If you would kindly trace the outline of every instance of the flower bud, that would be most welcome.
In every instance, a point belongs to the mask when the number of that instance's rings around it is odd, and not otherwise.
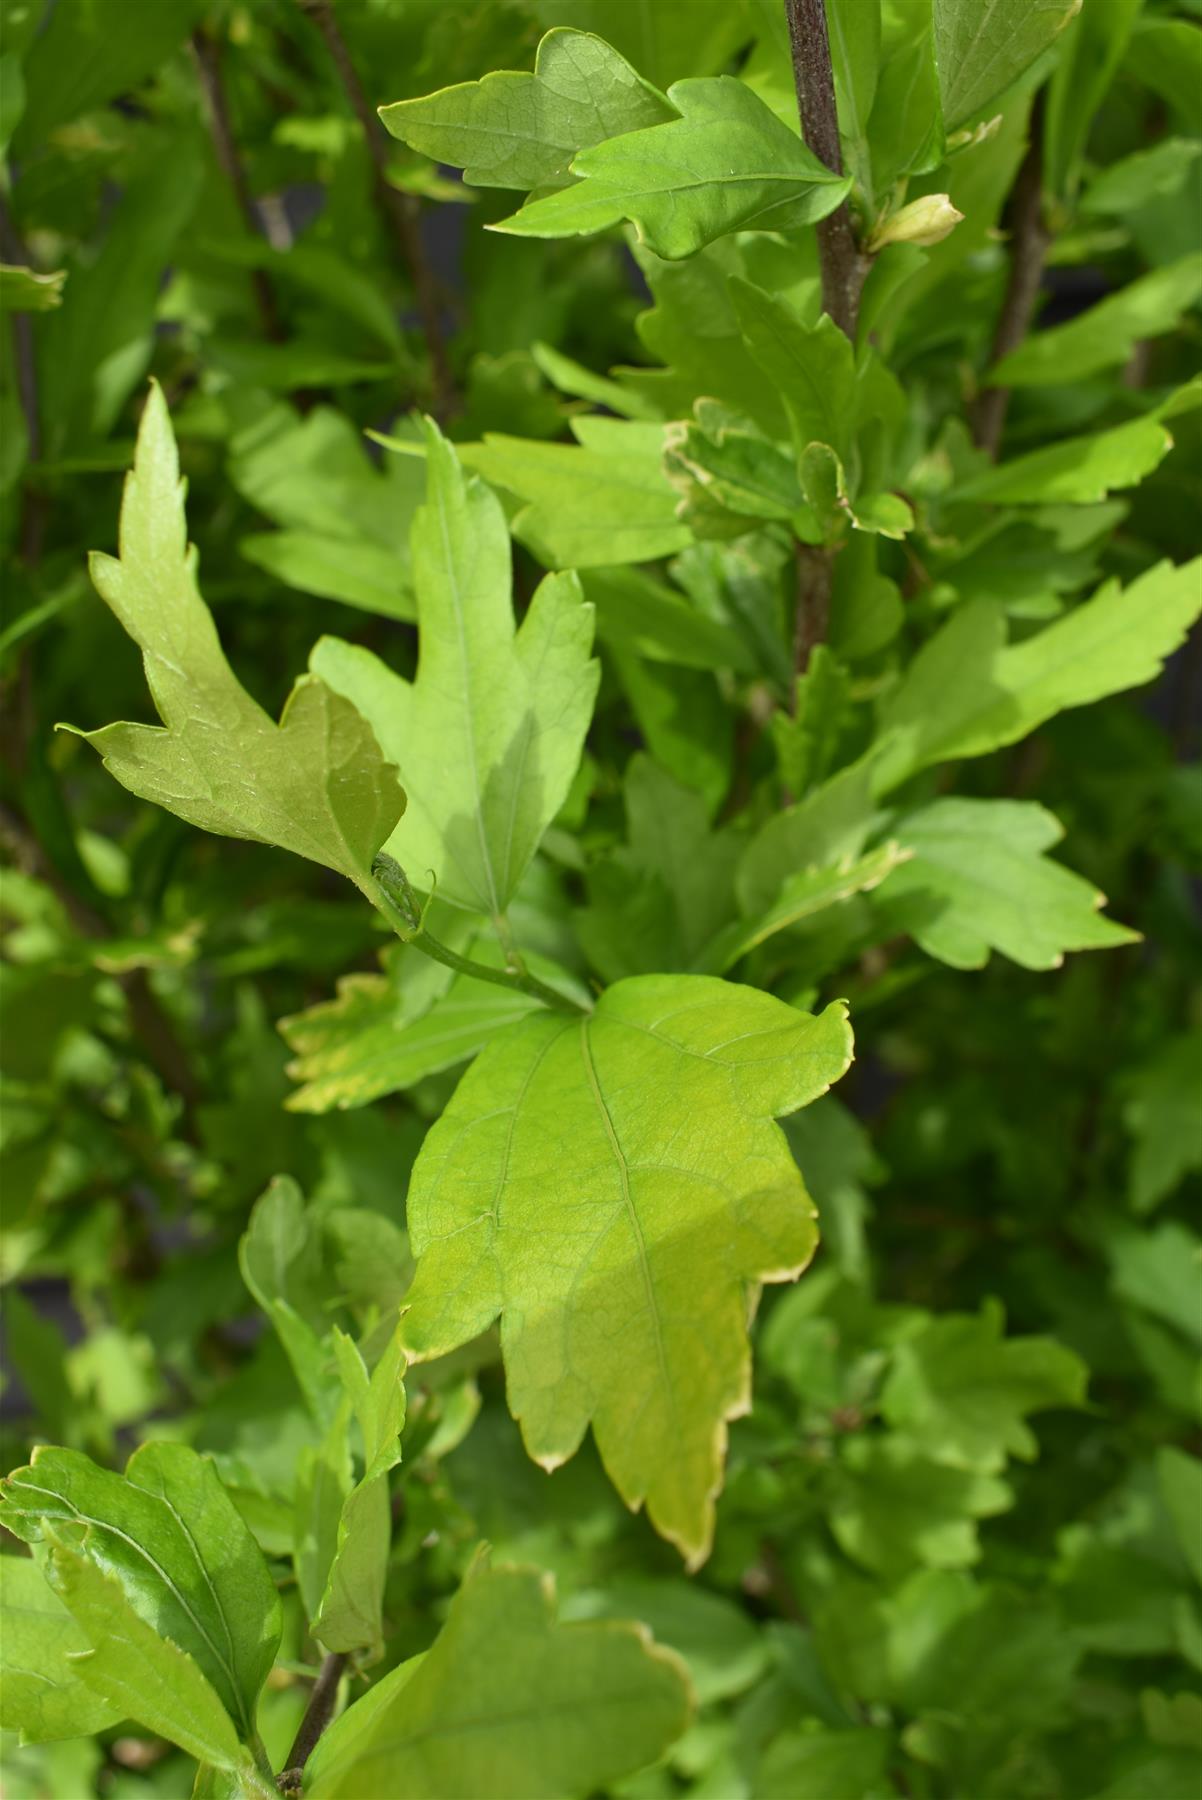
[[[922,247],[933,245],[945,238],[964,217],[952,204],[947,194],[933,194],[915,200],[878,224],[871,237],[868,248],[873,253],[892,243],[907,243]]]

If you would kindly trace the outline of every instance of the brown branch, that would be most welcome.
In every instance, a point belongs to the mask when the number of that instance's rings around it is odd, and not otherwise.
[[[844,173],[824,0],[785,0],[793,69],[803,139],[814,155],[836,174]],[[823,307],[841,328],[854,341],[861,292],[870,261],[859,250],[847,200],[816,224],[820,260]]]
[[[449,365],[435,277],[425,252],[420,223],[420,205],[416,197],[399,191],[388,178],[388,137],[368,99],[329,0],[298,0],[302,9],[311,17],[321,33],[345,93],[362,128],[373,171],[373,182],[379,207],[389,223],[394,240],[413,287],[417,308],[431,363],[433,411],[440,420],[445,419],[455,404],[454,384]]]
[[[338,1687],[348,1658],[345,1652],[329,1653],[324,1659],[312,1688],[308,1704],[279,1780],[279,1786],[284,1794],[298,1795],[302,1792],[304,1769],[319,1739],[330,1722],[336,1701]]]
[[[207,31],[199,28],[191,37],[191,51],[202,90],[216,156],[235,196],[243,221],[253,236],[263,236],[263,230],[238,149],[221,72],[219,42]],[[265,337],[274,344],[283,341],[285,335],[274,288],[266,269],[255,268],[250,271],[251,284]]]
[[[1020,346],[1030,329],[1039,292],[1046,255],[1051,236],[1045,221],[1043,205],[1043,94],[1035,99],[1030,120],[1028,149],[1018,172],[1009,205],[1010,268],[1005,294],[990,353],[990,368]],[[1011,393],[1005,386],[985,385],[971,414],[974,443],[996,456],[1001,441]]]
[[[795,674],[799,676],[806,673],[815,648],[827,640],[836,548],[817,547],[799,541],[796,546],[796,595],[793,652]],[[795,681],[790,706],[796,711],[797,693]]]

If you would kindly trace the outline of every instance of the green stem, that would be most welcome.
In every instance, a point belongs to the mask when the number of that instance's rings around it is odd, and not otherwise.
[[[423,911],[402,868],[391,856],[381,852],[372,863],[372,875],[381,899],[381,907],[401,939],[432,959],[457,972],[510,990],[524,992],[549,1008],[587,1015],[588,1008],[533,976],[522,965],[501,970],[462,956],[443,944],[425,928]]]

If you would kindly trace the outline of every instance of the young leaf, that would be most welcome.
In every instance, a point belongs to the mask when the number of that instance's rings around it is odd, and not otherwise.
[[[121,723],[78,734],[94,746],[121,785],[209,831],[280,846],[341,873],[371,896],[370,861],[404,810],[404,797],[367,724],[347,701],[313,676],[302,677],[292,691],[278,727],[243,689],[223,655],[210,614],[196,586],[196,552],[188,546],[177,452],[162,391],[153,385],[143,415],[133,469],[127,479],[121,517],[120,559],[95,554],[90,565],[97,589],[143,652],[145,672],[163,727]]]
[[[909,858],[897,866],[875,896],[879,909],[896,929],[908,930],[929,954],[958,968],[981,968],[994,948],[1029,969],[1058,968],[1066,950],[1105,948],[1139,940],[1139,935],[1098,915],[1106,898],[1082,879],[1043,855],[1064,835],[1054,815],[1033,802],[943,798],[900,821],[894,829]]]
[[[558,569],[639,562],[671,554],[691,542],[691,534],[676,516],[677,496],[662,470],[664,435],[663,426],[589,417],[572,422],[581,446],[539,443],[490,433],[481,445],[465,445],[460,451],[460,459],[494,485],[510,491],[528,503],[514,518],[514,532],[546,566]]]
[[[1048,627],[1018,643],[1007,646],[1004,611],[996,602],[978,601],[961,606],[916,657],[882,711],[880,752],[873,764],[873,790],[882,795],[922,767],[951,758],[975,756],[1015,741],[1061,710],[1082,705],[1152,680],[1202,611],[1202,559],[1181,566],[1161,562],[1124,589],[1109,581],[1089,600]]]
[[[312,1226],[300,1188],[290,1176],[276,1176],[256,1204],[239,1245],[239,1267],[247,1289],[269,1317],[287,1355],[311,1415],[321,1426],[330,1425],[338,1394],[329,1353],[322,1339],[321,1289],[322,1245]]]
[[[689,1722],[690,1696],[683,1664],[636,1626],[609,1623],[556,1626],[551,1579],[526,1568],[490,1568],[481,1557],[467,1576],[438,1638],[425,1656],[401,1665],[345,1713],[323,1737],[307,1767],[306,1794],[313,1800],[360,1800],[365,1793],[387,1793],[391,1800],[447,1800],[447,1796],[487,1794],[499,1800],[560,1800],[561,1795],[590,1793],[657,1758]]]
[[[1076,381],[1126,362],[1138,342],[1166,334],[1176,327],[1183,313],[1202,297],[1202,265],[1194,254],[1147,273],[1067,323],[1032,335],[990,371],[989,381],[1005,386],[1046,385]]]
[[[110,1588],[156,1642],[166,1638],[195,1665],[194,1678],[213,1693],[213,1706],[233,1720],[244,1741],[253,1742],[258,1695],[273,1663],[280,1636],[280,1603],[261,1553],[207,1460],[180,1443],[146,1444],[131,1457],[123,1477],[101,1469],[79,1452],[38,1446],[29,1467],[14,1471],[4,1482],[0,1519],[14,1534],[34,1544],[48,1540],[57,1545],[55,1586],[95,1644]],[[74,1594],[82,1595],[83,1617],[74,1603]],[[144,1634],[129,1627],[138,1644]]]
[[[749,920],[733,922],[714,938],[693,964],[701,972],[724,974],[747,953],[770,938],[858,893],[876,888],[914,852],[893,840],[856,859],[848,855],[829,865],[800,869],[786,878],[774,903],[766,912]]]
[[[501,1313],[510,1405],[534,1459],[553,1468],[574,1454],[591,1420],[608,1473],[630,1506],[646,1503],[652,1522],[696,1565],[709,1551],[727,1422],[749,1403],[744,1283],[792,1279],[809,1261],[815,1243],[809,1199],[773,1116],[795,1110],[827,1090],[850,1061],[850,1032],[840,1003],[815,1019],[753,990],[697,976],[648,976],[616,983],[580,1023],[539,1015],[513,1028],[478,1059],[423,1147],[409,1194],[409,1224],[419,1267],[404,1320],[405,1342],[415,1360],[435,1357],[480,1333]]]
[[[934,0],[935,49],[945,122],[948,130],[972,121],[1040,55],[1081,8],[1081,0]]]
[[[826,168],[750,89],[732,76],[677,81],[667,93],[681,118],[616,138],[579,153],[570,165],[578,183],[532,202],[493,229],[520,236],[556,237],[595,232],[628,218],[652,252],[671,261],[684,258],[729,232],[742,229],[789,230],[822,219],[842,201],[851,183]]]
[[[527,189],[557,186],[570,179],[567,166],[578,151],[620,135],[661,124],[674,116],[674,107],[602,38],[562,27],[548,32],[539,43],[533,74],[498,71],[421,98],[381,107],[380,118],[391,134],[433,160],[462,169],[465,181],[474,186]]]
[[[404,1355],[399,1328],[395,1331],[370,1377],[355,1342],[334,1327],[334,1349],[346,1396],[355,1414],[362,1434],[364,1469],[359,1481],[343,1497],[320,1598],[311,1611],[311,1633],[331,1652],[361,1650],[376,1658],[382,1652],[384,1591],[392,1529],[386,1473],[401,1459],[399,1435],[405,1418]],[[338,1420],[345,1441],[346,1419]]]
[[[1005,1338],[1001,1304],[986,1300],[979,1316],[948,1314],[932,1319],[921,1331],[899,1343],[882,1396],[882,1413],[889,1426],[906,1433],[941,1464],[998,1474],[1011,1455],[1031,1462],[1037,1454],[1037,1441],[1024,1420],[1028,1413],[1050,1407],[1080,1407],[1085,1399],[1087,1368],[1073,1352],[1048,1337]]]
[[[592,712],[599,671],[590,657],[593,623],[574,574],[550,576],[541,584],[519,629],[515,631],[510,594],[510,543],[499,501],[480,481],[466,481],[454,450],[431,424],[427,429],[428,495],[413,530],[412,552],[420,622],[420,659],[413,683],[394,674],[371,653],[334,639],[322,639],[311,658],[316,673],[369,718],[383,747],[403,772],[411,802],[387,847],[422,885],[431,873],[443,898],[494,918],[503,913],[571,783]]]
[[[90,1648],[89,1639],[48,1583],[44,1572],[32,1558],[5,1554],[0,1560],[0,1728],[20,1733],[23,1742],[43,1742],[97,1733],[120,1721],[123,1712],[89,1687],[81,1675],[80,1657]]]

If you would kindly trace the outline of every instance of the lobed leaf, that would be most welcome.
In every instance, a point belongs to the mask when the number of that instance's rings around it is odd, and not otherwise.
[[[708,1553],[727,1422],[750,1401],[744,1284],[793,1279],[814,1253],[812,1207],[774,1115],[793,1111],[824,1092],[849,1066],[851,1038],[842,1004],[814,1018],[762,993],[699,976],[646,976],[618,982],[603,994],[593,1015],[574,1022],[543,1014],[522,1021],[481,1055],[426,1140],[410,1186],[409,1224],[418,1267],[402,1329],[412,1358],[427,1360],[471,1339],[500,1316],[510,1404],[533,1458],[552,1469],[575,1453],[590,1422],[609,1475],[631,1507],[646,1503],[653,1523],[696,1565]]]

